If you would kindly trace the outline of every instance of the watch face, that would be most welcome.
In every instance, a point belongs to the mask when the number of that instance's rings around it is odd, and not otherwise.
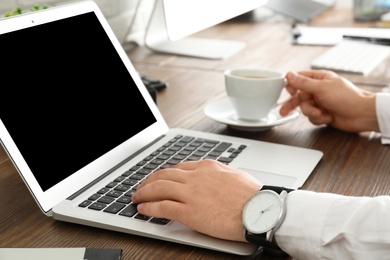
[[[283,210],[283,203],[280,197],[276,192],[269,190],[263,190],[258,192],[252,197],[250,199],[245,206],[243,212],[243,223],[247,230],[252,233],[257,234],[265,233],[274,227],[280,218],[282,214]]]

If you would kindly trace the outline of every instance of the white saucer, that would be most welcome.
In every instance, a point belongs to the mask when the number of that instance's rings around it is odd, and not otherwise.
[[[209,104],[204,108],[204,113],[210,118],[221,123],[226,124],[232,128],[245,131],[261,131],[269,129],[275,126],[289,122],[296,119],[300,114],[298,111],[293,112],[286,116],[282,118],[279,114],[279,107],[275,107],[270,113],[267,118],[259,121],[250,121],[242,120],[238,119],[235,111],[229,99],[225,98],[226,99],[219,100]]]

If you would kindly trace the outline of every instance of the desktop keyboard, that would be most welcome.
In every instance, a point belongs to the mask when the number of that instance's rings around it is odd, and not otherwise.
[[[385,59],[387,58],[390,53],[390,46],[381,45],[358,41],[348,40],[343,40],[321,55],[313,61],[310,66],[314,69],[326,69],[338,72],[343,72],[367,75],[378,65]]]

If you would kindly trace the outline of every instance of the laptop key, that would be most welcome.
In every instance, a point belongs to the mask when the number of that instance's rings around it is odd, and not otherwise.
[[[110,205],[105,209],[104,208],[104,212],[112,213],[114,214],[118,213],[121,209],[125,207],[125,204],[120,203],[116,202],[114,202],[114,203]]]
[[[94,203],[88,207],[89,209],[100,210],[104,209],[106,206],[107,205],[102,203],[96,202]]]
[[[182,160],[186,157],[184,155],[183,158],[180,160],[175,159],[171,159],[166,162],[167,163],[173,165],[175,165],[181,162],[181,160]]]
[[[127,192],[123,195],[126,196],[130,197],[131,200],[132,195],[136,192],[133,190],[131,190]]]
[[[105,186],[107,187],[105,188],[112,188],[116,186],[118,184],[115,182],[111,182]]]
[[[213,151],[218,152],[223,152],[233,144],[230,143],[223,142],[219,144]]]
[[[163,225],[165,225],[169,223],[170,221],[169,219],[161,218],[153,218],[149,221],[152,223]]]
[[[134,218],[141,220],[142,220],[146,221],[150,219],[151,217],[140,214],[137,214]]]
[[[208,155],[203,158],[206,159],[217,160],[217,158],[219,157],[215,156]]]
[[[131,197],[127,196],[123,196],[119,198],[115,201],[122,203],[127,204],[131,203],[132,199],[131,201]]]
[[[201,159],[201,157],[200,156],[196,156],[192,155],[188,157],[187,160],[188,161],[197,161]]]
[[[103,203],[108,204],[112,203],[115,199],[111,197],[105,196],[101,198],[97,201]]]
[[[208,139],[197,138],[196,141],[204,143],[208,143],[210,145],[215,145],[219,143],[219,141],[212,140]]]
[[[130,186],[133,186],[137,184],[138,182],[138,180],[132,179],[127,179],[123,181],[122,184]]]
[[[137,180],[142,180],[145,176],[145,175],[135,173],[128,178],[132,179]]]
[[[196,138],[189,136],[185,136],[181,139],[179,140],[182,142],[188,143],[195,139]]]
[[[163,164],[160,168],[160,169],[164,169],[171,168],[175,165],[173,164],[165,163],[167,164]]]
[[[109,191],[109,190],[110,189],[105,187],[101,189],[96,193],[100,194],[104,194]]]
[[[127,177],[124,176],[120,176],[118,177],[113,181],[116,182],[121,182]]]
[[[130,186],[121,184],[120,184],[113,189],[120,192],[124,192],[130,189]]]
[[[226,163],[230,163],[234,158],[225,157],[221,157],[217,159],[219,162]]]
[[[221,155],[223,153],[219,152],[211,151],[213,152],[211,152],[207,155],[217,157]]]
[[[122,192],[119,192],[117,191],[112,190],[105,195],[116,198],[120,197],[122,194]]]
[[[92,203],[92,201],[88,200],[86,200],[84,201],[77,206],[81,207],[86,207]]]
[[[135,204],[131,204],[129,205],[123,210],[118,214],[124,216],[128,217],[132,217],[133,216],[138,212]]]
[[[122,176],[127,177],[134,173],[134,171],[133,171],[127,170],[129,171],[125,171],[122,175]]]
[[[93,201],[98,199],[102,196],[98,194],[94,194],[92,195],[87,199]]]

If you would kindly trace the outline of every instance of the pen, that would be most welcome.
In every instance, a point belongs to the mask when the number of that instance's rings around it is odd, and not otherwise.
[[[390,38],[381,38],[373,37],[357,36],[347,35],[343,35],[343,38],[346,39],[355,40],[364,41],[376,44],[385,45],[390,45]]]

